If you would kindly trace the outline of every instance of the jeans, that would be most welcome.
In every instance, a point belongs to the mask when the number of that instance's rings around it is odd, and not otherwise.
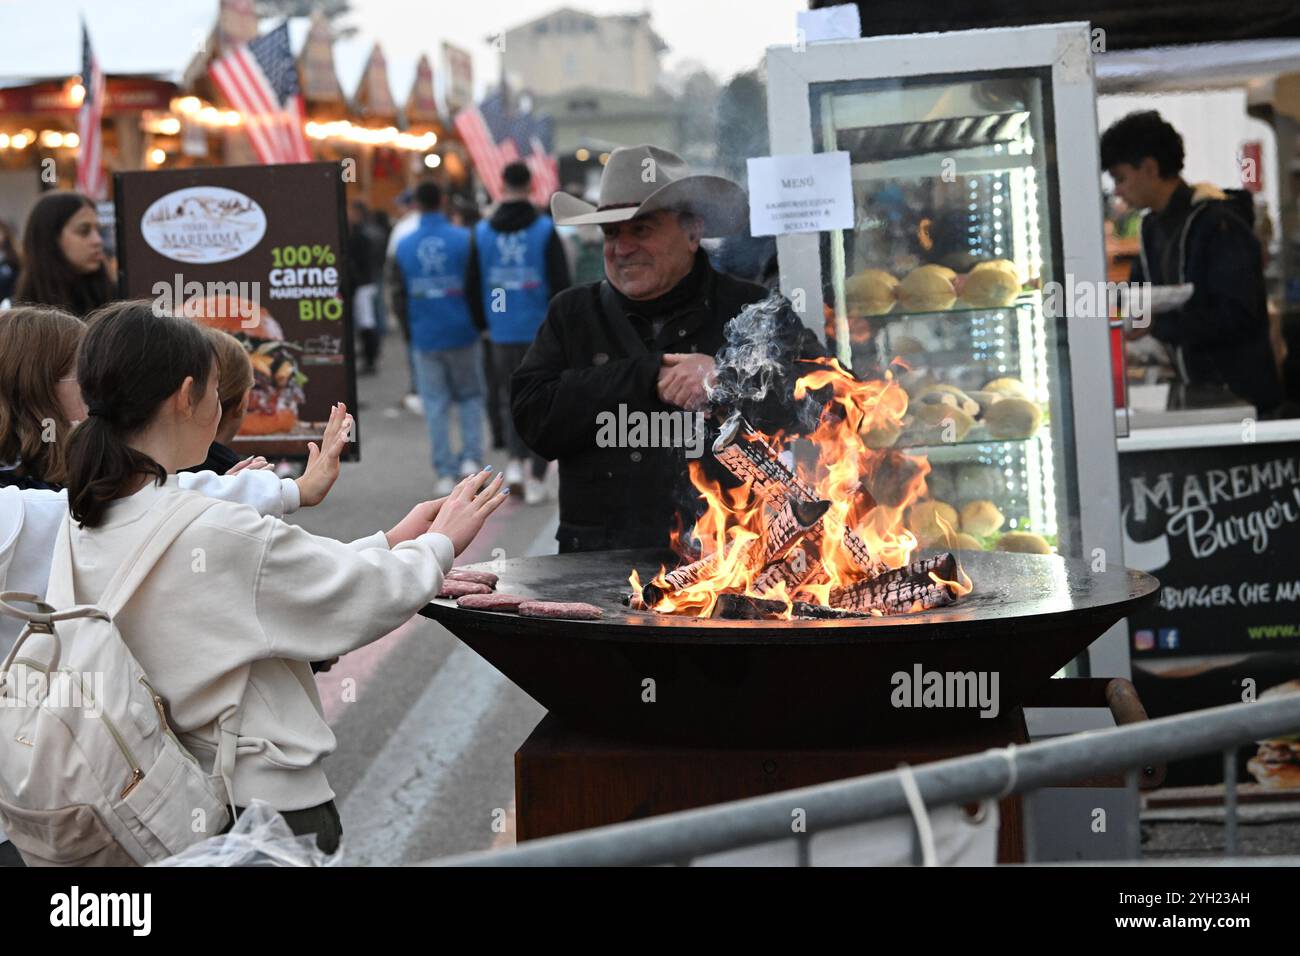
[[[431,442],[433,467],[440,477],[457,477],[460,464],[469,461],[483,463],[484,387],[479,342],[453,349],[415,352],[414,359],[417,387],[422,399]],[[457,406],[462,447],[459,457],[452,450],[449,429],[449,406],[454,402]]]
[[[515,428],[510,406],[511,379],[514,372],[520,365],[530,347],[530,343],[503,344],[494,342],[492,349],[496,373],[496,383],[503,396],[503,427],[510,458],[530,462],[532,477],[539,480],[544,477],[547,469],[547,460],[532,452],[523,441]]]

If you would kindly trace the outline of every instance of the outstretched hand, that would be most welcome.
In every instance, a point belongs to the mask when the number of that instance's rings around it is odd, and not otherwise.
[[[397,525],[385,534],[390,548],[402,542],[412,540],[429,531],[432,522],[449,496],[418,503]]]
[[[488,473],[486,469],[461,481],[443,502],[430,526],[429,531],[445,534],[451,541],[456,555],[461,554],[479,532],[487,519],[506,499],[510,489],[501,490],[504,475],[499,473],[484,485]]]
[[[313,443],[309,443],[309,457],[303,475],[296,479],[300,492],[301,507],[310,507],[320,503],[326,496],[339,476],[340,456],[351,438],[354,419],[348,414],[344,403],[338,403],[330,410],[330,416],[320,447]]]

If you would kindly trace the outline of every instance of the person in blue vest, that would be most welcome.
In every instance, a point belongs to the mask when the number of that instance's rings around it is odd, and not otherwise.
[[[541,213],[530,203],[531,174],[524,162],[516,161],[503,167],[503,198],[490,220],[481,220],[474,228],[473,249],[467,279],[469,302],[479,327],[487,332],[496,373],[495,382],[504,392],[504,407],[509,409],[509,390],[512,374],[519,367],[545,317],[551,297],[571,285],[567,256],[550,217]],[[522,483],[526,504],[538,504],[546,499],[544,479],[548,461],[530,450],[517,433],[511,415],[505,414],[502,421],[509,455],[505,476],[506,484],[516,488]]]
[[[466,276],[471,253],[471,240],[469,230],[452,225],[440,211],[442,194],[436,183],[425,181],[416,186],[415,197],[419,215],[418,224],[396,244],[394,258],[398,281],[394,290],[394,306],[409,323],[416,379],[430,435],[434,470],[437,475],[436,493],[440,496],[452,492],[457,478],[478,473],[483,456],[485,391],[480,360],[480,336],[466,300]],[[448,414],[453,403],[458,411],[461,446],[459,453],[452,449]]]

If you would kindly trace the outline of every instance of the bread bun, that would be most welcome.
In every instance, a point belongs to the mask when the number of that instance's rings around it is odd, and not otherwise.
[[[959,532],[954,537],[952,543],[953,550],[983,550],[983,546],[979,540],[970,534],[963,532]]]
[[[968,503],[960,510],[961,530],[977,537],[986,537],[1000,530],[1005,521],[1005,517],[993,502],[986,499],[979,499]]]
[[[1005,552],[1050,555],[1052,551],[1049,545],[1041,536],[1029,532],[1017,531],[1011,531],[1002,535],[997,542],[997,550]]]
[[[956,534],[959,521],[959,517],[955,508],[946,502],[935,500],[914,503],[908,511],[907,526],[916,536],[924,548],[933,544],[945,542],[949,536]]]
[[[896,300],[896,292],[899,282],[893,275],[878,269],[865,269],[846,279],[844,289],[847,309],[850,315],[863,316],[874,316],[886,314],[894,307]]]
[[[943,311],[951,308],[957,298],[953,283],[957,275],[952,270],[945,267],[931,264],[918,267],[910,272],[897,287],[898,302],[908,311]]]
[[[961,299],[963,303],[978,308],[999,308],[1007,306],[1014,302],[1020,291],[1020,284],[1014,274],[998,268],[975,269],[966,277],[961,289]]]
[[[876,423],[873,427],[864,429],[860,432],[861,440],[866,447],[875,450],[892,447],[897,441],[902,431],[900,424],[891,420],[883,423]]]
[[[934,384],[926,386],[919,391],[916,399],[918,403],[933,404],[941,404],[960,409],[972,418],[980,413],[980,405],[960,389],[954,386],[946,384]]]
[[[920,440],[929,443],[944,443],[959,442],[964,440],[974,424],[974,418],[961,409],[947,404],[922,402],[914,407],[912,425]]]
[[[970,398],[978,404],[980,411],[977,417],[981,417],[992,405],[1006,397],[1002,393],[982,390],[975,390],[967,393]]]
[[[1032,401],[1034,396],[1024,382],[1014,377],[1001,377],[992,380],[984,385],[982,390],[999,393],[1005,397],[1012,397]]]
[[[1016,282],[1018,287],[1026,282],[1027,278],[1016,264],[1010,260],[1004,259],[992,259],[977,264],[969,271],[973,273],[979,271],[993,270],[1007,272]]]
[[[1018,439],[1031,437],[1039,429],[1042,419],[1041,409],[1034,403],[1018,398],[1009,397],[990,406],[984,414],[982,419],[992,439]]]

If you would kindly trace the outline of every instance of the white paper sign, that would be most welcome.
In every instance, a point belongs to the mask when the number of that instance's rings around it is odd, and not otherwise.
[[[780,235],[853,228],[854,206],[848,152],[839,151],[826,153],[752,158],[748,159],[748,175],[751,235],[755,236]]]
[[[797,12],[797,27],[805,43],[861,38],[861,31],[859,9],[856,4],[844,4],[814,10]]]

